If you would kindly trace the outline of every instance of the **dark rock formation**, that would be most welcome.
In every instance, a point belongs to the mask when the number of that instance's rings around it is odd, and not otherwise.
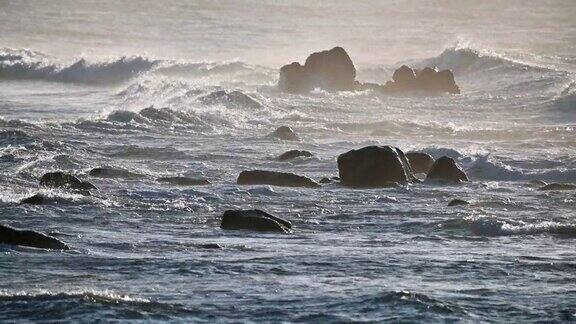
[[[438,71],[434,68],[427,67],[419,71],[416,71],[405,65],[403,65],[393,73],[393,81],[390,81],[385,84],[382,89],[385,92],[423,91],[427,92],[459,94],[460,90],[455,82],[453,73],[449,70]]]
[[[221,104],[227,107],[246,107],[254,109],[262,108],[262,104],[249,96],[237,90],[229,92],[224,90],[220,90],[211,93],[205,96],[199,98],[199,101],[207,105]]]
[[[47,199],[41,194],[35,194],[35,195],[28,198],[23,199],[20,203],[21,204],[40,205],[41,205],[47,202]]]
[[[303,66],[296,62],[283,66],[280,70],[279,88],[281,91],[295,93],[312,91],[315,88],[320,88],[329,91],[350,91],[356,88],[355,84],[356,70],[352,61],[344,49],[340,47],[336,47],[327,51],[316,52],[310,55]]]
[[[566,183],[550,183],[552,184],[548,184],[538,189],[538,190],[542,191],[557,190],[576,190],[576,184]]]
[[[449,207],[456,206],[467,205],[471,204],[469,202],[464,200],[458,199],[452,199],[448,204]]]
[[[337,161],[341,183],[346,186],[362,188],[385,187],[391,186],[399,183],[402,184],[417,181],[412,172],[409,163],[404,154],[400,149],[390,146],[369,146],[356,150],[352,150],[339,156]]]
[[[280,126],[272,133],[268,136],[283,140],[296,141],[300,140],[299,139],[298,135],[293,131],[293,129],[287,126]]]
[[[222,215],[221,228],[231,230],[250,230],[268,232],[290,233],[291,231],[292,224],[288,221],[272,215],[260,210],[254,209],[256,210],[228,210]]]
[[[415,173],[428,173],[432,167],[434,163],[434,158],[429,154],[421,152],[409,152],[405,154],[408,160],[412,170]]]
[[[451,183],[458,183],[466,181],[469,181],[467,176],[461,168],[451,157],[443,156],[434,162],[432,168],[429,172],[427,176],[425,181],[437,181]]]
[[[174,185],[183,186],[205,185],[211,184],[208,180],[200,178],[192,178],[186,177],[176,176],[174,177],[162,177],[157,179],[158,182],[166,183]]]
[[[284,161],[294,159],[298,157],[312,157],[313,155],[311,152],[302,150],[290,150],[280,155],[277,159],[280,161]]]
[[[24,246],[48,249],[65,250],[69,250],[69,247],[61,241],[53,237],[34,231],[30,231],[18,230],[8,226],[0,224],[0,243],[5,244]]]
[[[97,189],[94,185],[88,182],[82,181],[72,175],[66,174],[62,172],[51,172],[43,175],[40,180],[40,185],[50,187],[70,189],[80,190],[84,190]]]
[[[107,167],[101,167],[99,168],[95,168],[90,171],[89,174],[91,176],[103,178],[114,178],[131,179],[135,179],[142,178],[144,175],[137,174],[124,169],[115,168]]]
[[[254,185],[259,184],[290,187],[300,187],[315,188],[320,186],[317,182],[307,177],[289,173],[271,171],[257,170],[253,170],[249,171],[242,171],[237,179],[237,183],[243,185]]]

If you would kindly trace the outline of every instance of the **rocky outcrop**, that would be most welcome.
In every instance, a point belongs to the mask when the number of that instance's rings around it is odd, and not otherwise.
[[[460,89],[454,79],[453,73],[449,70],[438,71],[435,67],[427,67],[421,70],[416,70],[404,64],[394,72],[392,80],[383,85],[372,83],[362,83],[356,80],[356,70],[352,61],[346,51],[340,47],[336,47],[330,50],[313,53],[307,59],[304,65],[296,62],[281,67],[278,87],[280,91],[292,93],[305,93],[318,88],[329,91],[377,90],[387,93],[418,91],[437,93],[443,93],[460,94]]]
[[[161,177],[156,180],[159,182],[181,186],[207,185],[212,184],[208,180],[201,178],[193,178],[178,176],[174,176],[176,177]]]
[[[280,161],[284,161],[294,159],[300,157],[312,157],[313,155],[311,152],[303,150],[290,150],[280,155],[277,159]]]
[[[269,137],[277,138],[278,139],[292,141],[296,141],[300,140],[298,136],[291,127],[287,126],[279,126],[275,131],[270,134],[269,133]]]
[[[308,92],[316,88],[323,89],[329,91],[351,91],[356,89],[355,82],[356,70],[352,61],[346,51],[341,47],[334,47],[333,49],[314,53],[308,57],[304,65],[296,62],[283,66],[280,70],[280,77],[278,86],[280,91],[294,93]]]
[[[467,205],[471,204],[469,202],[461,199],[452,199],[448,204],[449,207],[458,206]]]
[[[385,187],[417,181],[412,172],[408,161],[404,154],[400,149],[390,146],[369,146],[356,150],[352,150],[340,155],[337,160],[340,179],[343,185],[351,187],[364,188]]]
[[[38,232],[32,231],[19,230],[5,225],[0,224],[0,243],[5,244],[24,246],[48,249],[63,250],[69,250],[69,247],[63,242],[55,238]]]
[[[228,210],[223,213],[220,227],[223,229],[232,230],[248,230],[268,232],[291,233],[292,223],[290,222],[257,209],[253,210]]]
[[[408,160],[412,170],[415,173],[428,173],[432,167],[434,163],[434,158],[429,154],[421,152],[409,152],[405,154]]]
[[[317,182],[307,177],[289,173],[271,171],[257,170],[252,170],[250,171],[242,171],[237,179],[237,183],[243,185],[268,185],[290,187],[299,187],[316,188],[321,186]]]
[[[32,196],[24,199],[20,201],[20,204],[39,205],[45,204],[48,200],[46,197],[41,194],[36,194]]]
[[[40,185],[48,187],[60,188],[69,189],[80,190],[84,190],[97,189],[94,185],[89,182],[79,180],[79,179],[72,175],[66,174],[62,172],[51,172],[43,175],[40,180]]]
[[[556,191],[563,190],[576,190],[576,184],[566,183],[550,183],[552,184],[548,184],[538,189],[538,190],[543,191],[558,190]]]
[[[449,183],[459,183],[469,181],[467,176],[460,166],[452,158],[444,156],[434,162],[432,167],[425,180],[426,182],[433,181]]]
[[[387,92],[423,91],[427,92],[459,94],[460,90],[455,81],[453,73],[449,70],[445,70],[439,71],[435,68],[427,67],[421,70],[417,71],[405,65],[403,65],[393,73],[393,81],[390,81],[383,86],[382,91]]]
[[[137,174],[124,169],[107,167],[102,167],[98,168],[90,169],[89,175],[94,177],[107,178],[112,178],[133,179],[138,179],[143,177],[143,175]]]

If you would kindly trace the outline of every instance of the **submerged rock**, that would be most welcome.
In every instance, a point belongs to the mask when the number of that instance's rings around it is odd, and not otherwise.
[[[290,233],[292,226],[291,222],[272,215],[257,209],[252,210],[229,210],[225,211],[222,217],[221,226],[222,229],[235,230],[250,230],[268,232],[273,232]]]
[[[526,186],[535,187],[542,187],[548,185],[548,183],[544,181],[540,180],[530,180],[526,185]]]
[[[48,199],[44,196],[41,194],[36,194],[32,196],[24,199],[21,202],[20,200],[20,204],[40,205],[44,204],[46,203]]]
[[[259,184],[290,187],[299,187],[316,188],[321,186],[317,182],[307,177],[289,173],[271,171],[257,170],[253,170],[249,171],[242,171],[237,179],[237,183],[243,185],[254,185]]]
[[[205,96],[199,98],[199,101],[207,105],[211,105],[220,104],[229,107],[233,106],[240,107],[246,107],[254,109],[262,108],[262,104],[249,96],[237,90],[229,92],[224,90],[220,90],[211,93]]]
[[[450,183],[459,183],[469,181],[467,176],[458,164],[451,157],[443,156],[434,162],[432,168],[426,177],[425,181],[438,181]]]
[[[277,159],[280,161],[284,161],[294,159],[300,157],[312,157],[313,155],[311,152],[303,150],[290,150],[280,155]]]
[[[48,249],[63,250],[69,250],[69,247],[63,242],[55,238],[38,232],[32,231],[19,230],[5,225],[0,224],[0,243],[5,244],[24,246]]]
[[[298,135],[297,135],[291,127],[287,126],[280,126],[273,132],[268,136],[283,140],[294,141],[298,141],[299,139]]]
[[[144,175],[137,174],[124,169],[107,167],[96,168],[92,169],[89,173],[90,176],[104,178],[114,178],[131,179],[135,179],[142,178]]]
[[[356,70],[352,61],[346,51],[341,47],[334,47],[333,49],[314,53],[309,56],[303,66],[299,63],[295,62],[284,66],[280,69],[279,88],[281,91],[294,93],[311,91],[316,88],[320,88],[329,91],[348,91],[355,90],[355,84]]]
[[[207,185],[212,184],[208,180],[201,178],[193,178],[178,176],[174,176],[176,177],[161,177],[156,180],[159,182],[166,183],[174,185],[185,186],[203,185]]]
[[[400,149],[390,146],[369,146],[356,150],[352,150],[340,155],[337,160],[340,179],[343,185],[351,187],[364,188],[385,187],[417,181],[412,172],[409,163],[404,154]]]
[[[40,185],[49,187],[60,188],[81,190],[85,190],[96,189],[94,185],[89,182],[79,180],[79,179],[72,175],[66,174],[62,172],[51,172],[43,175],[40,180]]]
[[[458,199],[452,199],[448,204],[449,207],[456,206],[467,205],[471,204],[469,202],[464,200]]]
[[[428,173],[432,167],[434,163],[434,158],[429,154],[422,152],[409,152],[405,154],[408,160],[412,170],[415,173]]]
[[[576,184],[566,183],[550,183],[552,184],[548,184],[543,187],[539,188],[538,190],[542,191],[555,190],[576,190]]]

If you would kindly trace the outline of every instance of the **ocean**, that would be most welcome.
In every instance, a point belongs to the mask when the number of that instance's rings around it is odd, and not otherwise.
[[[0,244],[0,322],[127,322],[559,322],[576,320],[576,191],[541,191],[529,182],[576,183],[576,1],[518,1],[393,0],[385,1],[71,1],[0,1],[0,224],[47,233],[69,244],[70,252]],[[259,169],[298,173],[317,180],[338,175],[337,155],[368,145],[394,145],[404,150],[452,157],[463,167],[471,181],[461,185],[411,184],[393,188],[351,189],[332,182],[317,189],[235,184],[241,170]],[[460,95],[384,94],[371,90],[333,93],[318,89],[308,94],[285,94],[276,89],[280,67],[336,45],[344,47],[354,62],[359,81],[385,83],[401,64],[452,70],[462,91]],[[291,235],[221,230],[220,220],[224,210],[258,208],[294,222]],[[49,171],[62,171],[92,182],[99,190],[91,196],[39,186],[40,176]],[[123,168],[141,176],[129,179],[91,177],[90,169],[104,166]],[[155,181],[168,175],[208,178],[210,185],[182,187]],[[281,125],[291,126],[302,140],[296,142],[273,139],[266,136]],[[252,100],[205,100],[220,90],[241,92]],[[309,150],[314,156],[279,162],[275,157],[291,149]],[[49,199],[43,205],[22,205],[18,202],[39,192]],[[446,207],[451,199],[466,199],[470,206]]]

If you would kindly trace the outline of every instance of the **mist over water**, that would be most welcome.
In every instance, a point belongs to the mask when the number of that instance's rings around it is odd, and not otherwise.
[[[528,181],[576,183],[576,4],[572,1],[263,1],[162,2],[158,1],[70,1],[44,2],[0,0],[0,223],[51,234],[73,247],[68,253],[0,244],[0,320],[65,321],[93,320],[311,322],[368,321],[486,321],[509,322],[565,321],[576,319],[576,252],[576,191],[540,191]],[[314,189],[235,184],[242,170],[259,169],[298,173],[316,179],[338,175],[336,156],[349,150],[375,144],[427,152],[436,158],[449,155],[462,165],[472,182],[457,186],[419,184],[387,189],[348,189],[333,183]],[[452,70],[462,91],[460,95],[382,94],[372,90],[330,93],[319,89],[305,95],[280,93],[276,87],[280,65],[304,61],[311,52],[343,46],[354,62],[360,81],[385,83],[400,64]],[[284,235],[220,230],[220,219],[224,210],[259,208],[294,222],[294,234]],[[91,196],[38,186],[38,179],[48,171],[63,171],[93,182],[100,190]],[[130,179],[90,178],[90,169],[104,166],[123,168],[141,176]],[[182,187],[159,183],[156,178],[172,176],[202,177],[211,181],[211,185]],[[292,126],[302,140],[298,142],[275,140],[266,136],[281,125]],[[280,163],[275,157],[291,149],[309,150],[315,156]],[[49,201],[39,206],[17,204],[39,192]],[[454,197],[472,202],[468,207],[445,207]],[[219,97],[220,90],[237,94]]]

